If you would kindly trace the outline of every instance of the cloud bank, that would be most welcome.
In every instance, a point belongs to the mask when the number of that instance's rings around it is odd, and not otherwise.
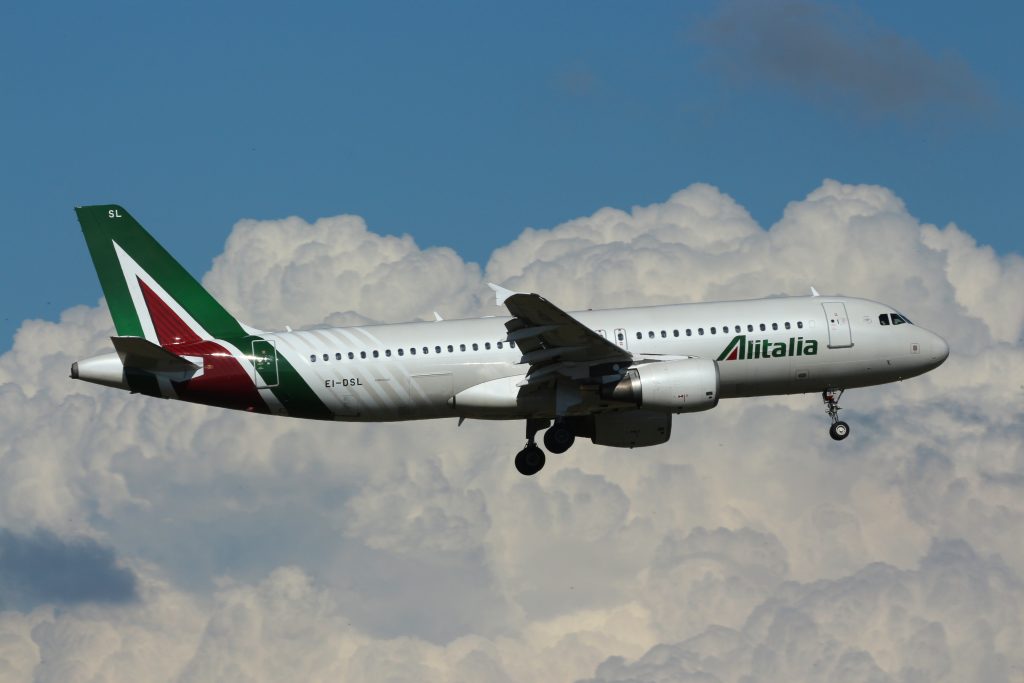
[[[808,287],[884,300],[949,339],[954,353],[941,369],[910,382],[847,393],[844,404],[854,435],[838,445],[826,436],[827,419],[816,395],[728,401],[709,413],[678,417],[670,444],[631,452],[580,444],[530,480],[516,474],[510,460],[524,438],[520,424],[434,422],[386,425],[320,424],[241,414],[133,396],[67,380],[69,362],[105,349],[113,329],[104,306],[70,308],[57,323],[25,321],[0,366],[0,589],[22,591],[0,611],[0,681],[794,681],[1013,681],[1024,676],[1024,442],[1023,259],[982,247],[957,226],[922,225],[888,189],[825,181],[767,230],[718,188],[694,184],[658,204],[625,211],[607,208],[547,230],[528,230],[494,253],[483,274],[449,249],[420,249],[411,239],[377,236],[357,217],[240,222],[204,281],[239,317],[264,327],[314,325],[361,319],[388,320],[497,314],[486,280],[541,293],[564,307],[579,308],[806,293]],[[95,580],[73,583],[76,567]]]

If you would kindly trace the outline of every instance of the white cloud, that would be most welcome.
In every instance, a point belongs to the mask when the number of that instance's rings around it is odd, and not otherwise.
[[[319,424],[240,414],[125,394],[67,380],[70,361],[104,350],[112,330],[105,308],[71,308],[58,323],[25,322],[0,367],[0,528],[25,537],[42,529],[66,540],[88,536],[139,580],[139,600],[115,605],[96,602],[0,613],[0,678],[7,680],[451,680],[456,681],[595,680],[801,680],[816,666],[823,680],[1011,680],[1024,670],[1021,606],[1024,599],[1024,458],[1022,333],[1024,261],[979,247],[958,227],[921,225],[886,188],[826,182],[765,231],[731,198],[704,184],[681,190],[664,203],[622,211],[608,208],[548,230],[529,230],[494,254],[484,276],[448,249],[418,249],[411,239],[375,236],[357,217],[239,223],[205,281],[239,317],[265,327],[369,319],[496,313],[485,280],[538,292],[567,308],[802,293],[810,286],[887,301],[950,340],[954,353],[940,370],[906,383],[851,392],[843,399],[854,435],[838,446],[825,436],[827,420],[815,395],[726,402],[708,413],[677,418],[670,444],[628,452],[579,444],[531,480],[517,476],[510,461],[523,439],[521,424],[449,421],[382,425]]]
[[[331,314],[356,314],[347,325],[370,320],[393,322],[430,317],[431,312],[441,306],[447,318],[475,310],[480,296],[478,267],[466,263],[450,248],[419,249],[410,236],[382,236],[368,231],[363,219],[354,215],[318,219],[312,225],[296,217],[275,221],[242,220],[236,226],[204,282],[229,310],[260,329],[282,329],[286,323],[294,327],[326,321]],[[333,319],[331,323],[342,324],[345,320]]]
[[[915,569],[903,570],[881,563],[869,565],[849,576],[836,580],[782,584],[737,628],[714,626],[682,642],[659,645],[633,663],[614,656],[598,667],[594,682],[694,680],[723,681],[845,681],[946,680],[999,681],[1014,680],[1024,672],[1019,648],[1024,619],[1020,581],[998,558],[981,558],[963,541],[936,542]]]

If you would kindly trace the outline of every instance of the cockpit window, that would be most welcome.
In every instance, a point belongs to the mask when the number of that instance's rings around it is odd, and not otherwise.
[[[898,325],[903,324],[907,322],[901,315],[894,313],[891,316],[893,325]]]
[[[880,325],[886,326],[890,325],[889,314],[885,313],[879,314],[879,321]]]

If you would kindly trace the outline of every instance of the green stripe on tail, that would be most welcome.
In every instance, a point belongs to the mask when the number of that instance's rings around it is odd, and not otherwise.
[[[115,242],[184,309],[213,336],[221,338],[246,336],[246,332],[236,319],[223,308],[124,208],[117,205],[80,206],[75,209],[115,325],[119,336],[145,336],[142,325],[114,247]]]

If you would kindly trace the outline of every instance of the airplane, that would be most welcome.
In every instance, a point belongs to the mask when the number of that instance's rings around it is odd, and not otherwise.
[[[344,422],[377,422],[445,418],[526,421],[526,444],[513,461],[521,475],[535,475],[547,460],[535,437],[541,430],[547,451],[564,454],[580,436],[605,447],[650,447],[670,440],[673,415],[714,409],[721,399],[820,392],[831,422],[830,436],[838,442],[850,435],[850,425],[838,417],[844,390],[898,381],[926,373],[945,362],[950,348],[942,337],[913,324],[908,317],[883,303],[844,296],[803,296],[566,312],[536,293],[515,292],[491,283],[497,302],[510,315],[423,322],[267,332],[239,322],[120,205],[100,205],[75,208],[115,326],[114,352],[80,360],[71,366],[71,378],[148,395],[258,413]]]

